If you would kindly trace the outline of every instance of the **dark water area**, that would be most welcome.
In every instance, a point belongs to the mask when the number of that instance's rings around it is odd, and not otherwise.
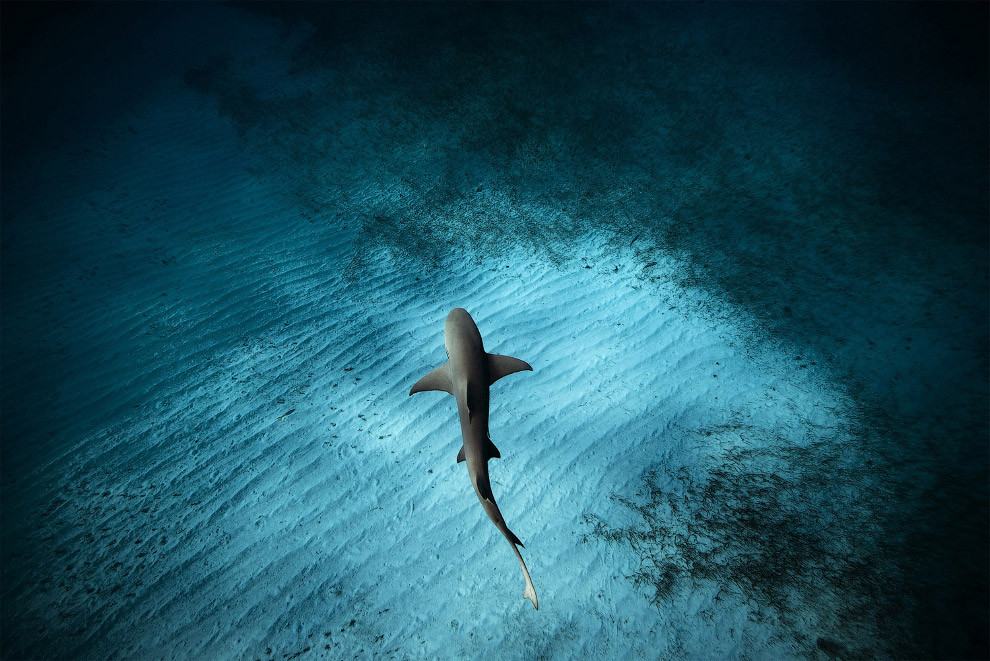
[[[180,152],[194,176],[145,180],[148,204],[180,199],[229,161],[262,183],[236,199],[271,197],[307,222],[298,245],[349,236],[347,269],[363,274],[384,250],[406,271],[431,275],[455,254],[511,260],[518,249],[557,269],[577,265],[592,238],[627,257],[643,288],[670,286],[715,297],[752,322],[751,351],[781,347],[781,373],[813,368],[854,405],[850,445],[814,453],[773,454],[785,486],[735,477],[725,492],[714,478],[700,497],[708,525],[780,562],[755,568],[732,562],[706,573],[701,560],[686,579],[730,583],[779,614],[774,626],[803,631],[792,655],[816,658],[987,658],[990,654],[990,389],[990,5],[983,3],[243,3],[221,4],[5,3],[2,8],[0,303],[2,307],[0,462],[2,473],[2,658],[148,656],[149,643],[121,642],[100,601],[89,603],[81,631],[37,616],[30,605],[36,591],[60,582],[31,559],[46,542],[30,530],[50,506],[68,452],[134,407],[126,394],[99,397],[99,384],[144,377],[108,338],[127,332],[120,309],[183,278],[152,273],[135,255],[178,261],[212,230],[171,211],[135,234],[134,219],[159,210],[132,211],[131,229],[91,230],[131,203],[113,178],[130,169],[154,174]],[[855,558],[824,578],[809,567],[829,564],[812,504],[792,518],[776,506],[793,495],[808,504],[830,489],[869,503],[870,519],[836,526],[833,542],[853,548]],[[789,606],[789,593],[853,594],[835,629],[821,635]],[[643,549],[663,530],[660,518],[646,539],[607,521],[595,529],[601,538]],[[234,658],[256,653],[232,640],[251,627],[240,620],[218,635]],[[674,581],[649,575],[656,611],[671,607]],[[751,642],[719,656],[773,657],[780,651]],[[592,648],[555,638],[541,653],[557,657]],[[79,211],[40,212],[45,199],[77,200]],[[665,656],[703,657],[704,645],[660,648]],[[736,530],[740,501],[751,503],[750,531]],[[191,339],[180,348],[191,355],[214,350],[211,341]],[[663,491],[654,474],[642,474],[644,494]],[[216,212],[227,220],[244,212],[231,202]],[[140,122],[159,111],[169,118],[146,130]],[[230,270],[214,286],[240,291]],[[162,640],[182,641],[183,631],[162,626]],[[794,575],[794,583],[774,584],[773,574]],[[682,266],[665,273],[661,254]],[[94,313],[88,295],[107,309]]]

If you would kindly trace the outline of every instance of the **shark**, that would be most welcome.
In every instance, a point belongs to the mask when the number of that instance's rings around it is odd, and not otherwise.
[[[489,429],[490,386],[500,378],[521,371],[532,371],[532,367],[526,362],[510,356],[486,353],[477,324],[464,308],[454,308],[447,316],[444,329],[444,340],[448,361],[419,379],[411,389],[409,395],[426,391],[443,391],[455,396],[460,423],[463,444],[456,458],[457,463],[466,462],[467,471],[476,494],[489,518],[509,542],[520,564],[526,584],[524,595],[538,611],[538,599],[527,567],[519,550],[524,545],[508,527],[495,501],[489,477],[488,460],[502,456],[490,438]]]

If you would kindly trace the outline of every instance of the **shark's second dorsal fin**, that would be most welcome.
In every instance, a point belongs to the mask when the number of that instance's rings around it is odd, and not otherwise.
[[[506,375],[525,370],[532,371],[532,367],[526,362],[516,358],[508,356],[496,354],[488,354],[488,364],[489,386]]]
[[[420,379],[410,390],[410,395],[420,392],[427,391],[442,391],[453,394],[453,388],[449,374],[448,363],[445,363]]]

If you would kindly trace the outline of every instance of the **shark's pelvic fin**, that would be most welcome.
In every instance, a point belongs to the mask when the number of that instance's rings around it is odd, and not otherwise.
[[[501,458],[500,452],[493,442],[488,438],[485,443],[484,452],[486,460],[493,458]],[[463,444],[457,455],[457,464],[466,460],[465,448]]]
[[[445,363],[420,379],[410,390],[410,395],[420,392],[427,391],[442,391],[453,394],[453,386],[449,374],[448,363]]]
[[[501,378],[510,374],[521,371],[532,371],[532,367],[526,362],[516,358],[508,356],[496,354],[487,354],[488,362],[489,385]]]
[[[486,438],[486,441],[484,449],[485,459],[487,460],[493,458],[502,458],[498,449],[491,440],[490,438]]]

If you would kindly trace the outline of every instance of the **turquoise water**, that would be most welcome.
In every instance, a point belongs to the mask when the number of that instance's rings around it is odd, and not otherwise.
[[[251,4],[4,5],[2,132],[2,657],[9,658],[401,657],[980,658],[988,654],[988,140],[987,7],[975,4],[627,5]],[[442,361],[441,320],[456,305],[471,310],[490,350],[527,359],[536,371],[493,389],[493,438],[505,457],[492,467],[496,498],[522,541],[542,608],[527,612],[514,560],[466,488],[450,401],[404,397],[413,381]]]

